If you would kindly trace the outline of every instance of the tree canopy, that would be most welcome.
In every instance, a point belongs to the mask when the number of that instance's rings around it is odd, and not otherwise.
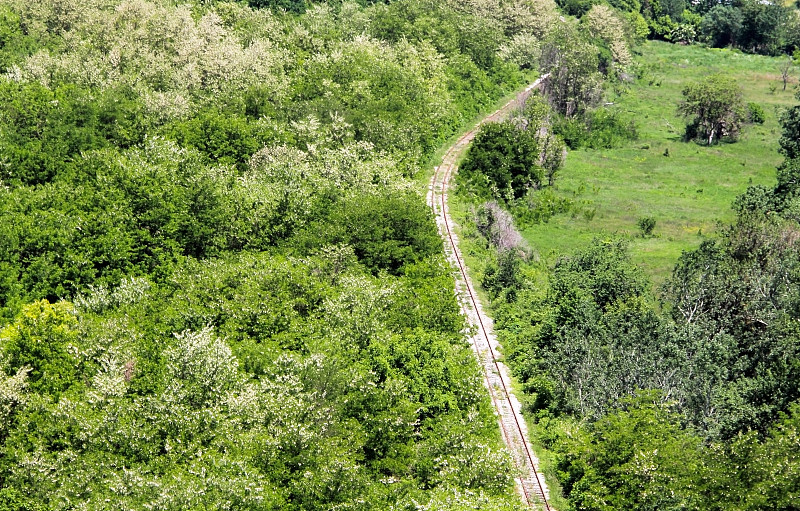
[[[682,92],[684,99],[678,104],[678,112],[691,119],[686,130],[686,138],[691,139],[697,139],[711,145],[724,139],[734,141],[738,138],[741,127],[745,119],[744,107],[741,88],[732,80],[721,75],[713,75],[686,87]]]
[[[261,509],[265,510],[396,509],[516,509],[512,470],[470,349],[435,225],[413,180],[438,147],[476,114],[525,81],[516,58],[545,36],[556,9],[550,2],[357,2],[94,0],[0,1],[0,423],[0,509]]]

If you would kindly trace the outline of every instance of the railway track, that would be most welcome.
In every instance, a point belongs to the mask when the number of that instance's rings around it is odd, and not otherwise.
[[[440,233],[444,239],[446,255],[456,271],[456,292],[463,312],[473,327],[470,342],[482,369],[485,384],[496,412],[503,439],[511,454],[516,472],[516,489],[527,506],[550,510],[547,485],[538,470],[538,461],[527,440],[527,428],[521,414],[521,406],[511,390],[509,369],[498,359],[499,344],[494,336],[491,319],[484,314],[482,306],[467,273],[448,211],[447,198],[449,180],[457,170],[457,159],[470,143],[483,123],[500,121],[507,117],[516,106],[522,104],[546,76],[540,78],[502,107],[483,119],[473,128],[460,137],[444,156],[442,164],[436,167],[429,185],[428,202],[434,213]]]

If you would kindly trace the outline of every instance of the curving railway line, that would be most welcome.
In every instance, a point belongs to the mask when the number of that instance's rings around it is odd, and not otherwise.
[[[529,86],[506,104],[482,120],[473,128],[460,137],[446,153],[440,166],[436,167],[429,185],[428,202],[434,213],[440,233],[444,239],[446,255],[456,271],[456,291],[463,312],[472,326],[471,343],[482,369],[484,380],[497,415],[503,439],[511,454],[516,471],[516,487],[526,505],[550,511],[547,485],[538,470],[538,461],[527,440],[527,428],[521,414],[521,406],[511,390],[509,369],[498,359],[499,344],[494,336],[491,319],[484,314],[482,306],[467,273],[448,211],[447,198],[449,180],[457,170],[457,159],[473,139],[482,123],[502,121],[517,105],[521,105],[546,76],[545,75]]]

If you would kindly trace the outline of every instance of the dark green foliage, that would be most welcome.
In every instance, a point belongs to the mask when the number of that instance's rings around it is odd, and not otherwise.
[[[748,118],[751,123],[758,124],[763,124],[765,120],[765,113],[763,107],[757,103],[750,102],[747,104],[748,114]]]
[[[255,8],[267,8],[281,11],[285,11],[297,14],[303,13],[307,7],[308,3],[306,0],[247,0],[248,5]]]
[[[4,71],[11,65],[15,63],[21,58],[30,55],[39,47],[40,43],[36,38],[29,34],[21,24],[21,20],[19,14],[14,12],[10,7],[2,6],[0,9],[0,70]]]
[[[790,9],[778,3],[763,3],[756,0],[743,0],[739,3],[742,15],[742,28],[737,43],[741,48],[751,52],[769,55],[777,55],[784,49],[785,41],[784,33],[791,16],[795,15]]]
[[[679,415],[672,413],[665,405],[658,405],[658,395],[641,394],[621,402],[621,409],[611,413],[594,423],[581,436],[563,438],[556,448],[565,452],[559,463],[565,492],[576,509],[594,510],[598,511],[608,509],[671,510],[700,509],[704,495],[697,489],[697,482],[706,473],[702,461],[703,454],[700,438],[681,428]]]
[[[384,196],[367,196],[344,202],[336,207],[328,220],[329,224],[314,227],[320,231],[313,235],[332,243],[342,243],[352,246],[356,256],[368,268],[375,273],[383,270],[393,274],[400,274],[405,266],[422,261],[440,252],[442,243],[431,217],[430,211],[415,193]]]
[[[526,282],[516,283],[515,303],[508,301],[497,309],[497,324],[516,370],[535,407],[553,413],[569,412],[581,417],[601,417],[616,401],[640,388],[656,389],[677,400],[677,408],[691,423],[713,437],[727,439],[741,431],[761,431],[800,396],[796,373],[800,355],[791,340],[796,334],[795,322],[797,257],[789,223],[744,216],[725,235],[719,244],[708,242],[695,252],[684,255],[668,285],[665,298],[673,317],[665,317],[650,303],[649,286],[639,270],[630,264],[621,244],[598,244],[558,263],[550,275],[546,296],[526,290]]]
[[[778,3],[762,2],[754,0],[743,0],[730,5],[716,4],[704,13],[701,25],[701,33],[711,45],[717,47],[734,46],[749,52],[771,55],[776,55],[784,51],[791,51],[791,46],[794,18],[795,14],[788,8]]]
[[[559,261],[552,273],[545,297],[524,289],[516,294],[516,302],[500,306],[496,313],[498,329],[502,332],[504,345],[523,385],[533,396],[531,406],[554,413],[572,412],[580,416],[596,417],[602,415],[617,399],[635,392],[637,388],[650,388],[673,384],[668,380],[660,381],[661,375],[675,355],[675,342],[665,322],[646,300],[647,283],[640,270],[631,264],[622,243],[597,241],[589,249]]]
[[[578,18],[590,10],[593,5],[598,2],[591,0],[559,0],[557,3],[560,8],[567,14]]]
[[[37,184],[46,183],[67,170],[71,162],[78,158],[81,152],[107,146],[111,144],[124,148],[142,141],[143,133],[139,111],[141,107],[130,92],[109,90],[95,95],[86,90],[70,85],[63,85],[51,90],[37,83],[19,83],[5,80],[0,86],[0,120],[4,133],[0,145],[6,160],[3,179],[12,183]]]
[[[701,32],[713,47],[723,47],[735,45],[740,37],[743,19],[741,11],[737,8],[729,5],[725,5],[717,4],[707,12],[703,18],[701,25]]]
[[[708,414],[713,408],[719,413],[702,419],[726,438],[746,429],[765,430],[792,401],[800,398],[800,388],[796,383],[800,354],[791,340],[798,334],[795,326],[798,295],[794,292],[798,263],[797,250],[790,234],[794,229],[793,225],[752,215],[743,215],[726,233],[719,244],[705,243],[698,251],[682,256],[669,283],[667,297],[673,304],[673,315],[678,325],[697,340],[704,339],[717,344],[716,369],[711,366],[707,369],[718,373],[705,381],[716,382],[711,398],[715,406],[708,409],[694,409],[693,413]]]
[[[786,158],[791,160],[800,158],[800,105],[795,105],[785,111],[781,118],[782,130],[782,134],[779,140],[780,149],[779,150]]]
[[[265,145],[266,140],[261,139],[246,118],[231,113],[209,110],[201,113],[186,121],[178,122],[165,129],[167,136],[176,141],[182,146],[196,149],[212,162],[235,165],[240,171],[246,170],[248,161],[252,154]]]
[[[532,129],[520,129],[510,122],[488,123],[482,126],[470,147],[460,168],[460,173],[481,196],[510,201],[522,197],[528,190],[540,187],[543,173],[539,160],[540,156],[538,143]]]
[[[517,290],[522,286],[522,280],[520,274],[520,266],[521,260],[519,255],[515,250],[507,249],[498,252],[496,262],[490,262],[485,269],[483,278],[480,285],[495,297],[504,292],[506,300],[513,301]]]
[[[466,342],[452,279],[430,211],[408,179],[460,125],[522,81],[520,70],[498,58],[498,48],[517,32],[441,2],[412,1],[322,5],[305,15],[310,2],[248,2],[274,13],[254,12],[244,2],[136,3],[91,2],[76,10],[57,3],[12,3],[0,9],[0,68],[15,66],[0,86],[0,452],[0,509],[35,510],[68,506],[177,509],[261,509],[265,510],[513,508],[511,470],[472,354]],[[556,157],[545,158],[556,172]]]
[[[637,221],[637,225],[641,232],[643,237],[651,236],[656,224],[656,219],[652,217],[642,217]]]

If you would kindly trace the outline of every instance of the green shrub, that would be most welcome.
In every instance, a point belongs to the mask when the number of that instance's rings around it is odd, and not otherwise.
[[[763,124],[765,120],[765,112],[762,106],[757,103],[751,102],[747,104],[748,112],[748,117],[750,122],[756,124]]]
[[[531,190],[524,199],[517,201],[512,210],[515,218],[519,219],[520,223],[527,224],[546,223],[555,215],[569,212],[574,207],[574,202],[568,198],[560,197],[549,188],[545,188],[540,190]]]
[[[582,118],[567,119],[563,118],[555,122],[553,127],[555,132],[562,136],[569,148],[576,149],[583,147],[596,149],[617,147],[630,140],[636,140],[638,136],[638,131],[635,123],[632,119],[628,119],[614,111],[606,109],[597,109],[588,113]]]
[[[656,224],[656,219],[652,217],[642,217],[638,220],[637,224],[641,232],[643,237],[651,236]]]
[[[476,193],[485,197],[490,197],[500,200],[511,200],[521,198],[530,188],[537,189],[541,184],[544,169],[539,165],[540,151],[533,129],[520,129],[510,122],[502,123],[488,123],[483,126],[470,147],[460,168],[460,174],[469,182]]]

